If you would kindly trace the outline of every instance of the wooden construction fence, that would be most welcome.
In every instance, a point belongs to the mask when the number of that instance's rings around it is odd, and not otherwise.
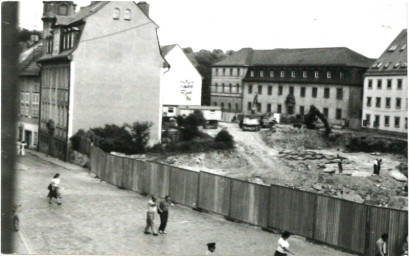
[[[265,186],[205,172],[197,172],[167,165],[112,155],[104,152],[96,147],[91,147],[91,169],[100,179],[117,186],[144,194],[151,194],[162,198],[169,194],[174,202],[190,207],[204,210],[218,214],[234,220],[272,229],[283,230],[344,250],[362,255],[375,255],[376,242],[383,233],[389,233],[388,248],[388,256],[400,256],[408,225],[408,212],[404,211],[372,206],[276,185]]]

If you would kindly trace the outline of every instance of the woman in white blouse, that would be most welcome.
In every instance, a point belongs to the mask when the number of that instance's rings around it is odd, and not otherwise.
[[[278,241],[278,245],[275,253],[274,256],[286,256],[288,252],[289,253],[294,255],[296,254],[292,252],[288,249],[289,247],[288,238],[290,237],[290,233],[286,231],[285,230],[282,234],[281,238]]]

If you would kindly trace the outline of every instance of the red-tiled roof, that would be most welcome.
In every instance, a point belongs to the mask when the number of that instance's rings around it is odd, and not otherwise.
[[[343,66],[368,67],[375,61],[345,47],[338,47],[336,48],[322,48],[288,49],[257,50],[253,50],[250,48],[245,48],[221,61],[215,64],[214,66],[234,66],[267,65],[288,65],[295,66],[293,65],[312,66]]]
[[[378,75],[394,73],[398,73],[407,74],[407,29],[404,29],[394,40],[386,49],[380,57],[375,61],[371,67],[366,73],[366,75]]]

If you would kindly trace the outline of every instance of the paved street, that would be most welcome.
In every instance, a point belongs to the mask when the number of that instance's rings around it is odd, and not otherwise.
[[[218,255],[273,255],[279,235],[266,232],[257,227],[230,222],[219,216],[197,212],[185,207],[177,206],[171,209],[167,235],[161,235],[157,237],[143,234],[145,223],[147,198],[134,192],[123,190],[94,178],[93,174],[76,166],[60,162],[61,166],[47,162],[29,152],[25,157],[20,157],[17,164],[18,186],[18,204],[22,205],[20,214],[21,222],[21,233],[29,252],[37,254],[116,254],[149,255],[203,255],[206,250],[206,242],[216,242]],[[290,237],[290,247],[297,255],[332,256],[351,255],[328,247],[307,242],[302,237]],[[48,192],[47,187],[50,180],[57,171],[61,174],[63,203],[60,207],[55,204],[49,205],[46,197]],[[159,224],[157,215],[155,225]]]

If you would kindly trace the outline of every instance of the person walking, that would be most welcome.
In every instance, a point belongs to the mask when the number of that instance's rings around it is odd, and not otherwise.
[[[289,247],[288,238],[290,237],[290,233],[286,231],[284,231],[281,236],[281,237],[278,241],[278,245],[275,253],[274,256],[286,256],[288,252],[289,253],[294,255],[296,254],[292,252],[288,249]]]
[[[341,173],[342,175],[343,169],[343,167],[342,158],[339,158],[338,165],[340,175]]]
[[[167,232],[165,231],[168,219],[169,211],[169,207],[175,205],[171,202],[169,194],[165,198],[165,200],[160,202],[158,209],[158,211],[160,218],[161,223],[159,227],[159,233],[162,234],[166,234]]]
[[[382,159],[377,159],[377,172],[378,176],[380,173],[382,161]]]
[[[378,159],[374,160],[373,166],[374,172],[373,170],[373,174],[378,175],[378,160],[376,160]]]
[[[60,182],[60,174],[58,173],[56,173],[50,183],[48,187],[49,191],[48,197],[49,199],[49,204],[52,204],[52,199],[55,198],[56,198],[58,206],[59,205],[61,205],[61,201]]]
[[[149,231],[150,228],[151,230],[153,235],[156,236],[159,234],[154,230],[154,220],[155,212],[157,211],[156,198],[155,196],[152,196],[148,203],[147,215],[145,231],[143,232],[146,234],[151,234]]]
[[[389,234],[385,233],[380,236],[382,237],[378,239],[376,243],[376,256],[387,256],[387,245],[388,235]]]

